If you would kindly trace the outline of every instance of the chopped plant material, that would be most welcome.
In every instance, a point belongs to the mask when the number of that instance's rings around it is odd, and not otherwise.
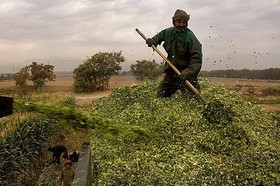
[[[141,127],[147,129],[150,138],[122,138],[109,135],[104,135],[94,130],[92,141],[93,159],[98,165],[94,171],[95,181],[100,185],[280,185],[280,179],[280,130],[278,117],[263,110],[258,106],[244,100],[235,92],[220,86],[209,83],[204,79],[200,79],[203,95],[211,102],[216,104],[206,107],[192,98],[183,97],[179,92],[170,98],[156,98],[156,92],[159,82],[156,81],[118,88],[111,93],[109,97],[103,98],[93,102],[92,114],[101,114],[105,117],[126,125]],[[221,113],[214,109],[222,104],[223,108],[228,109],[228,113]],[[220,121],[210,119],[211,114],[218,114],[214,118],[221,117]],[[209,118],[204,118],[206,111]]]
[[[30,101],[30,102],[15,100],[15,109],[18,111],[25,112],[27,111],[40,113],[45,115],[49,118],[62,119],[66,120],[75,128],[84,128],[93,129],[103,133],[109,133],[115,135],[122,135],[126,133],[133,133],[136,135],[145,133],[145,131],[139,127],[135,126],[134,127],[121,125],[114,121],[102,116],[101,114],[97,115],[98,114],[90,114],[84,111],[76,109],[72,107],[63,105],[67,105],[67,102],[63,104],[50,104]]]
[[[234,113],[229,107],[227,108],[226,109],[225,105],[218,100],[212,100],[214,101],[210,102],[202,112],[203,117],[205,117],[210,123],[217,124],[224,124],[226,125],[231,123],[233,119],[234,115]]]

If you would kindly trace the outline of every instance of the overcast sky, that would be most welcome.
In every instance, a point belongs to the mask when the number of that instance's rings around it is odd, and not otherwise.
[[[0,0],[0,72],[15,72],[34,61],[45,64],[49,63],[55,66],[55,71],[71,71],[89,57],[99,52],[121,52],[127,61],[122,64],[123,70],[129,70],[130,65],[144,59],[150,60],[154,59],[158,62],[162,61],[158,55],[145,45],[144,40],[136,33],[135,28],[139,28],[147,37],[151,37],[163,29],[172,26],[172,17],[177,8],[185,10],[191,17],[188,25],[203,45],[203,70],[230,69],[255,69],[280,68],[280,0],[229,0],[225,1],[219,0],[164,0],[44,0]],[[163,48],[159,46],[160,50],[165,54]]]

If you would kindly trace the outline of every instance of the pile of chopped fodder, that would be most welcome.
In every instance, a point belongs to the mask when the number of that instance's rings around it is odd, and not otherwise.
[[[280,185],[280,144],[280,129],[274,116],[266,112],[257,106],[245,101],[234,92],[223,87],[212,84],[201,78],[202,93],[208,101],[219,99],[232,113],[232,120],[227,124],[223,122],[213,123],[203,117],[203,111],[206,107],[192,98],[182,97],[180,93],[175,94],[172,98],[156,98],[156,91],[159,82],[150,82],[119,88],[112,92],[109,97],[98,100],[93,103],[93,113],[103,115],[114,120],[123,125],[138,126],[147,129],[148,137],[143,138],[126,136],[126,139],[94,132],[92,142],[93,158],[98,166],[94,169],[95,181],[102,185],[225,185]]]

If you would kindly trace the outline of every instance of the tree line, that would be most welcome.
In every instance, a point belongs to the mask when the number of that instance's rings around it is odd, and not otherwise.
[[[81,64],[73,70],[73,74],[74,82],[73,87],[75,92],[92,92],[100,90],[105,90],[109,88],[109,81],[111,76],[119,74],[122,69],[120,64],[126,61],[126,60],[121,51],[119,52],[100,52],[89,57]],[[39,92],[48,81],[55,81],[56,76],[54,73],[54,66],[49,64],[48,65],[40,64],[36,62],[32,62],[32,64],[21,68],[13,77],[18,88],[21,93],[26,93],[28,89],[27,81],[32,81],[35,90]],[[240,70],[216,70],[208,72],[206,71],[201,71],[199,76],[210,77],[237,78],[279,80],[280,78],[280,69],[276,68],[269,68],[271,69],[259,70],[250,70],[246,69]],[[131,64],[129,73],[133,75],[140,82],[151,80],[157,80],[163,73],[164,62],[158,63],[154,60],[151,61],[147,60],[137,60],[135,64]]]
[[[121,51],[119,52],[100,52],[95,54],[88,58],[81,64],[73,70],[73,74],[74,82],[73,87],[75,92],[92,92],[100,90],[105,90],[109,88],[109,81],[111,76],[119,74],[122,69],[120,65],[121,63],[126,61]],[[40,92],[44,86],[48,81],[55,81],[56,76],[54,73],[54,66],[49,64],[48,65],[40,64],[36,62],[32,62],[32,64],[24,67],[20,69],[20,71],[14,74],[13,78],[20,93],[26,94],[29,88],[27,81],[32,81],[35,91]],[[146,60],[139,60],[135,62],[137,63],[130,66],[131,70],[130,71],[136,78],[138,81],[155,80],[162,74],[163,64],[159,64],[155,62],[155,60],[150,61]]]
[[[1,73],[0,76],[0,81],[12,79],[13,75],[13,73]]]
[[[251,70],[247,69],[237,70],[230,69],[226,70],[221,70],[205,71],[201,71],[200,74],[201,76],[208,77],[215,77],[232,78],[236,78],[253,79],[257,79],[276,80],[280,80],[280,68],[268,68],[270,69],[256,70]]]

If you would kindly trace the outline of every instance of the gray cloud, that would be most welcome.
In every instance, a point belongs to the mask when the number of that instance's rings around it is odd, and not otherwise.
[[[171,1],[147,0],[134,1],[124,0],[59,0],[55,1],[43,0],[1,0],[0,5],[0,71],[10,71],[15,66],[22,66],[30,64],[34,60],[56,64],[56,70],[63,70],[77,67],[87,57],[99,52],[122,51],[127,60],[123,69],[128,70],[130,65],[137,60],[148,59],[154,59],[162,61],[151,49],[146,47],[143,39],[138,36],[134,29],[138,28],[145,33],[149,38],[161,30],[172,25],[172,17],[177,7],[186,10],[191,16],[189,27],[197,36],[203,45],[204,57],[203,70],[232,68],[236,69],[245,68],[263,68],[280,67],[279,58],[279,46],[280,24],[277,20],[280,16],[280,2],[276,0],[255,1],[251,0],[246,1],[238,0],[220,1],[216,0],[208,1],[175,0]],[[163,48],[159,48],[164,53]]]

